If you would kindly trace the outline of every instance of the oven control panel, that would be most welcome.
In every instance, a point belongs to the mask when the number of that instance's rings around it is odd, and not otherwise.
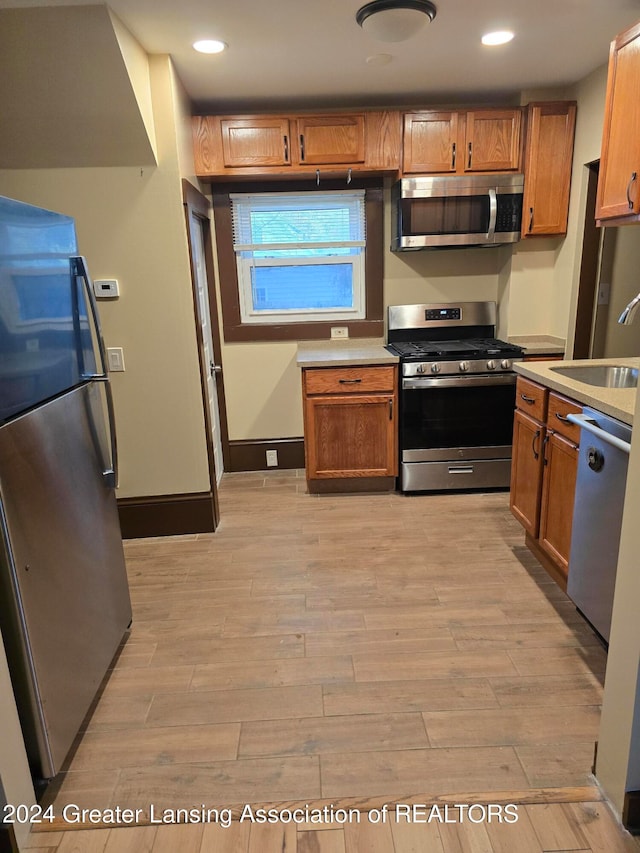
[[[431,321],[435,320],[440,321],[461,321],[461,307],[451,307],[449,308],[433,308],[425,310],[425,321]]]
[[[401,364],[403,377],[424,377],[432,375],[450,376],[464,374],[485,374],[489,372],[497,373],[506,372],[512,375],[515,382],[515,374],[512,368],[513,362],[522,361],[521,357],[487,361],[483,359],[458,361],[454,360],[441,362],[412,362],[406,361]]]

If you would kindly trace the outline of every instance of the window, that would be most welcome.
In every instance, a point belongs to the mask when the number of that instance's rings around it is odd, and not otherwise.
[[[325,178],[318,187],[316,181],[213,184],[212,190],[224,336],[226,342],[327,339],[333,325],[347,326],[350,337],[381,337],[383,333],[383,193],[380,179],[355,180],[347,187],[344,180]]]
[[[363,190],[348,192],[231,194],[234,248],[237,263],[241,316],[243,323],[286,322],[331,319],[335,321],[365,318],[364,283],[365,216]]]

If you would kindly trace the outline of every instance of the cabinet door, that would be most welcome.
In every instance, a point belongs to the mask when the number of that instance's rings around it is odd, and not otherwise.
[[[508,110],[483,110],[466,112],[466,150],[461,153],[464,158],[464,168],[466,172],[517,171],[520,165],[521,122],[522,114],[517,108]]]
[[[640,211],[640,189],[638,185],[640,176],[640,100],[637,95],[640,90],[640,23],[619,36],[612,44],[610,53],[602,147],[596,210],[596,219],[603,220],[620,217],[636,216]]]
[[[514,423],[510,497],[510,508],[512,513],[530,535],[536,538],[538,533],[540,513],[540,498],[542,483],[543,454],[542,449],[545,436],[545,429],[544,425],[520,411],[515,411]]]
[[[539,542],[540,546],[552,559],[566,579],[568,572],[568,566],[578,459],[578,446],[569,440],[550,430],[545,441],[543,488],[540,519]]]
[[[231,168],[290,165],[290,136],[289,119],[275,116],[273,117],[225,118],[220,121],[224,167]]]
[[[404,114],[403,173],[452,173],[456,171],[456,163],[459,152],[457,150],[457,140],[459,116],[457,112],[422,112]]]
[[[354,394],[342,396],[307,397],[305,401],[305,446],[307,474],[307,479],[349,477],[384,477],[397,475],[396,410],[394,394],[361,396]]]
[[[575,126],[576,106],[574,102],[530,103],[528,110],[525,179],[522,232],[523,236],[566,234]]]
[[[296,121],[297,127],[297,143],[299,147],[298,155],[300,163],[308,165],[349,164],[358,164],[365,161],[365,121],[363,113],[353,115],[325,115],[298,117]]]

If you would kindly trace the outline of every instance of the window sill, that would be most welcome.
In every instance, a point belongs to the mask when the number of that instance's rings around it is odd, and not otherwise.
[[[260,325],[256,324],[237,325],[224,327],[224,339],[226,343],[261,341],[284,341],[327,340],[331,339],[331,328],[337,326],[349,328],[349,339],[360,338],[373,338],[382,337],[384,333],[384,325],[382,320],[366,320],[342,321]]]

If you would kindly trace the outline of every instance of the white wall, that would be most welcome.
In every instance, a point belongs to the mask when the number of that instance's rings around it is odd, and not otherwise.
[[[568,231],[567,236],[560,248],[553,275],[553,327],[561,331],[551,332],[567,338],[567,352],[571,353],[575,331],[575,315],[580,272],[589,170],[587,164],[599,159],[600,155],[606,90],[607,66],[603,65],[573,87],[573,98],[578,101]]]
[[[638,616],[638,603],[640,599],[640,573],[638,569],[638,556],[640,552],[640,453],[640,432],[636,429],[633,436],[628,472],[608,657],[596,766],[596,777],[618,812],[622,814],[625,790],[640,791],[640,620]],[[637,395],[634,421],[640,424],[640,395]]]
[[[179,140],[184,138],[174,72],[169,57],[155,56],[150,59],[149,72],[159,163],[157,167],[137,167],[0,171],[0,194],[69,214],[76,219],[80,251],[86,255],[93,278],[117,278],[121,286],[121,299],[99,303],[106,345],[124,348],[126,372],[112,374],[121,461],[119,497],[173,494],[205,491],[209,489],[208,471],[188,251],[181,192],[181,167],[189,168],[184,154],[179,155]]]
[[[640,289],[640,236],[634,225],[625,227],[605,228],[599,282],[609,286],[610,291],[608,303],[597,306],[594,327],[592,357],[616,357],[637,356],[640,352],[640,323],[634,322],[629,325],[618,324],[618,318],[625,307],[636,295]]]

